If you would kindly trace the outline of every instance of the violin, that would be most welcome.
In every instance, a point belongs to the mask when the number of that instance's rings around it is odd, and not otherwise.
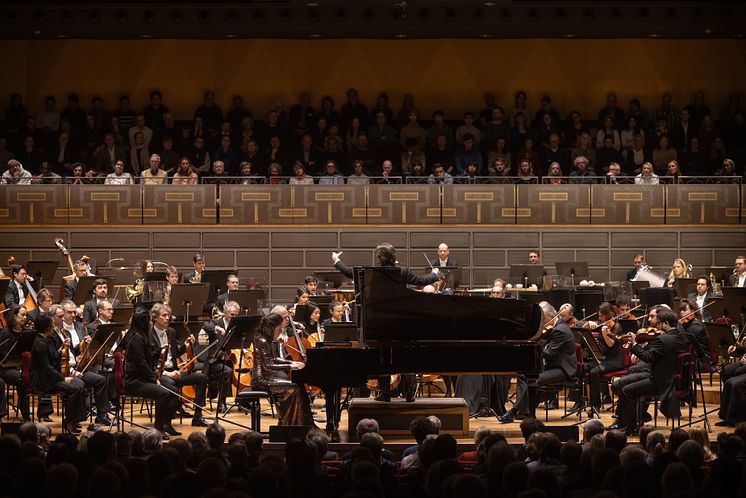
[[[70,377],[70,347],[69,338],[63,328],[63,334],[67,336],[65,341],[64,341],[60,350],[61,366],[61,372],[64,377]]]
[[[170,347],[168,343],[161,347],[158,361],[156,365],[155,372],[156,380],[159,380],[163,373],[168,354],[168,351]]]
[[[655,327],[649,327],[647,328],[638,330],[637,332],[633,333],[624,334],[619,336],[614,336],[618,339],[622,339],[628,337],[634,337],[635,342],[643,344],[650,342],[660,335],[666,332],[662,330]],[[625,347],[629,346],[625,343]]]

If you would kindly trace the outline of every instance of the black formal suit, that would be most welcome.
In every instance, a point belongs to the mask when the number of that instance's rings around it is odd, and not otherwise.
[[[0,377],[2,380],[2,388],[7,383],[15,386],[18,396],[18,407],[24,420],[31,420],[29,412],[29,401],[26,395],[26,390],[21,373],[20,363],[11,366],[7,364],[10,357],[20,356],[24,346],[30,337],[35,334],[31,331],[24,331],[20,333],[13,332],[10,328],[4,328],[0,333],[0,360],[5,359],[6,364],[0,366]],[[0,413],[5,412],[6,407],[5,402],[5,389],[0,390]]]
[[[191,280],[196,276],[197,272],[195,271],[190,271],[190,272],[183,274],[182,277],[181,283],[192,283]]]
[[[739,276],[737,275],[731,275],[729,278],[729,286],[733,287],[737,287],[738,285]],[[741,287],[746,287],[746,280],[744,280],[744,285]]]
[[[645,347],[635,343],[631,348],[631,352],[641,360],[650,365],[650,372],[635,373],[629,375],[629,382],[621,389],[618,406],[619,423],[624,427],[636,426],[637,420],[636,400],[641,396],[650,395],[657,395],[661,397],[661,412],[667,417],[671,418],[680,416],[679,404],[676,395],[676,387],[673,383],[677,366],[678,354],[689,350],[689,340],[673,328],[658,336]]]
[[[27,312],[27,320],[30,320],[31,322],[35,322],[37,318],[46,312],[42,310],[38,307],[37,307],[32,310]]]
[[[626,278],[627,281],[631,281],[637,274],[638,272],[638,268],[635,268],[628,270]]]
[[[94,298],[86,302],[84,306],[83,313],[83,322],[89,324],[93,323],[98,316],[98,312],[97,307],[98,299]],[[111,301],[112,307],[117,307],[121,305],[120,301],[117,299],[113,299],[115,300]]]
[[[710,310],[706,308],[701,310],[704,322],[712,322],[712,317],[709,311]],[[707,293],[705,295],[705,306],[710,299],[715,299],[715,295],[712,291],[708,289]],[[692,302],[696,304],[697,302],[697,292],[688,294],[688,299]]]
[[[219,405],[225,405],[225,399],[232,389],[230,384],[233,373],[233,367],[230,361],[223,359],[219,359],[213,360],[212,357],[219,347],[224,336],[215,329],[218,327],[222,328],[227,334],[229,328],[224,319],[222,318],[216,320],[212,320],[205,324],[197,336],[197,340],[193,346],[195,355],[201,354],[204,349],[209,346],[211,351],[202,354],[196,364],[194,370],[201,371],[206,376],[211,398],[220,393]],[[210,346],[216,342],[217,340],[217,344]]]
[[[195,404],[203,406],[205,402],[207,380],[207,376],[193,368],[191,373],[185,371],[178,378],[174,379],[165,375],[161,375],[161,384],[173,385],[175,391],[184,386],[189,385],[195,386]],[[178,333],[170,327],[165,330],[172,360],[172,364],[164,367],[164,372],[169,372],[177,370],[176,362],[176,358],[180,357],[186,353],[186,344],[178,345]],[[161,347],[160,340],[154,327],[150,334],[149,340],[151,350],[155,356],[153,363],[157,363]]]
[[[217,296],[215,306],[221,311],[222,311],[225,304],[228,301],[229,297],[229,292],[225,292]]]
[[[451,258],[446,259],[446,263],[445,267],[448,268],[453,268],[458,267],[458,263],[454,260]],[[440,266],[440,262],[439,258],[433,258],[435,259],[430,259],[429,262],[431,267],[438,267],[443,268]]]
[[[554,384],[571,380],[576,377],[577,359],[575,349],[575,340],[572,331],[566,322],[558,321],[550,333],[548,340],[542,351],[544,362],[544,369],[536,382],[540,386]],[[516,380],[516,401],[513,408],[520,413],[529,413],[528,394],[528,385],[526,377],[520,373]]]
[[[66,382],[64,377],[60,371],[60,356],[58,350],[53,347],[50,340],[38,333],[34,339],[31,354],[30,379],[30,387],[34,392],[45,393],[63,392],[65,395],[64,400],[66,411],[66,418],[65,423],[75,423],[83,421],[86,417],[85,398],[84,393],[85,385],[82,380],[74,378],[70,383]]]
[[[677,330],[687,338],[694,348],[694,352],[697,354],[700,361],[700,365],[709,371],[709,363],[712,358],[710,354],[711,344],[709,337],[702,321],[698,319],[692,319],[685,324],[678,323]],[[694,345],[699,344],[699,349]],[[700,349],[701,351],[704,356],[700,355]]]
[[[24,285],[20,287],[23,295],[23,301],[20,300],[18,290],[18,285],[15,280],[11,280],[8,285],[5,292],[4,300],[5,308],[8,309],[12,306],[16,304],[24,304],[25,300],[29,293],[27,286]]]
[[[721,373],[723,387],[720,399],[720,407],[719,416],[720,418],[734,423],[746,420],[746,366],[740,360],[746,352],[746,348],[738,346],[732,354],[737,360],[735,362],[725,365]]]
[[[73,300],[77,287],[78,283],[78,278],[76,277],[70,281],[65,283],[64,290],[64,299]]]
[[[113,376],[106,377],[100,374],[87,369],[83,374],[82,379],[75,379],[83,381],[84,385],[93,389],[95,401],[97,409],[97,421],[108,423],[105,419],[105,414],[107,410],[109,398],[112,391],[113,380]],[[47,339],[51,347],[54,351],[59,351],[63,345],[63,340],[55,330]],[[70,353],[71,356],[79,354],[79,344],[73,348],[71,342]],[[82,327],[76,328],[75,334],[82,340],[78,332],[82,333]],[[50,403],[48,414],[52,413]],[[57,357],[61,360],[61,356],[56,354]],[[43,407],[40,405],[40,413]],[[73,368],[69,369],[72,373]]]
[[[437,281],[439,278],[436,274],[432,273],[426,275],[418,276],[412,273],[405,267],[389,267],[392,268],[399,268],[401,272],[401,278],[402,284],[406,284],[418,286],[422,286],[431,284]],[[349,278],[353,278],[353,274],[352,270],[340,260],[333,264],[335,268]]]
[[[126,352],[124,383],[127,391],[134,395],[154,399],[156,408],[155,421],[156,429],[161,430],[171,425],[171,421],[174,417],[180,403],[179,399],[167,385],[158,385],[152,360],[153,354],[148,339],[144,334],[136,332],[129,339]]]

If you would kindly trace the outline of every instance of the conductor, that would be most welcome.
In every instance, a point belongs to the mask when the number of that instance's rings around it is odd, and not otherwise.
[[[433,268],[432,273],[419,276],[412,273],[405,267],[399,267],[396,258],[394,246],[388,243],[380,243],[375,250],[375,256],[376,266],[393,268],[396,267],[400,268],[401,274],[401,282],[404,284],[422,286],[431,284],[439,280],[439,271],[437,266]],[[379,401],[390,401],[391,397],[390,388],[390,376],[386,375],[379,378],[380,393],[375,399]],[[404,388],[407,402],[414,402],[415,386],[415,382],[414,375],[402,375],[402,382]],[[353,271],[340,259],[341,251],[339,252],[332,252],[332,260],[335,268],[344,275],[349,278],[353,278]]]

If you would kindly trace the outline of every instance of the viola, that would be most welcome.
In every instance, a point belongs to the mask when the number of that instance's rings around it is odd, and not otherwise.
[[[693,314],[689,314],[691,315],[686,315],[677,322],[683,326],[685,326],[693,320],[695,319],[695,315]]]

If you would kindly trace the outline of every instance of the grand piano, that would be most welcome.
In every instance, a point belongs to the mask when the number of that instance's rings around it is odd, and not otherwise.
[[[542,312],[540,306],[525,301],[423,293],[409,289],[401,283],[401,272],[399,268],[372,267],[355,269],[355,283],[359,298],[359,312],[358,344],[354,347],[321,347],[307,350],[307,362],[304,369],[293,372],[292,380],[320,387],[325,393],[328,431],[336,429],[340,418],[340,388],[365,386],[368,378],[397,373],[463,374],[468,373],[523,373],[528,378],[530,402],[535,395],[535,381],[542,369],[541,346],[533,340],[538,336],[542,323]]]

